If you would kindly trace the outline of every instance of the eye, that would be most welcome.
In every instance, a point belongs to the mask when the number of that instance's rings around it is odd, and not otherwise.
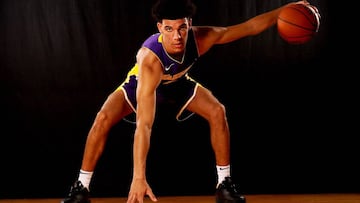
[[[182,27],[178,30],[180,30],[180,32],[186,32],[187,31],[187,27]]]
[[[180,25],[179,31],[182,32],[186,32],[188,28],[189,27],[185,24],[181,26]]]
[[[168,26],[166,26],[165,29],[168,33],[169,32],[173,31],[173,28]]]

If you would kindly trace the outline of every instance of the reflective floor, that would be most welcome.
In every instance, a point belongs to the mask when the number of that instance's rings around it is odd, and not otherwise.
[[[263,195],[259,194],[253,195],[246,195],[247,203],[360,203],[360,194],[274,194],[276,195],[267,194]],[[163,197],[159,196],[158,199],[158,203],[215,203],[214,196],[175,196]],[[60,199],[0,199],[0,203],[60,203]],[[92,198],[90,203],[126,203],[126,197],[112,197],[110,198]],[[148,203],[153,202],[147,199],[143,203]]]
[[[273,195],[267,194],[265,195],[258,194],[254,195],[246,195],[247,203],[360,203],[360,194],[283,194],[279,194]],[[158,197],[158,203],[215,203],[214,196],[170,196],[168,197]],[[0,199],[0,203],[60,203],[61,199],[53,198],[55,199]],[[92,198],[90,203],[126,203],[126,197],[109,197],[107,198]],[[151,202],[148,198],[143,203],[149,203]]]

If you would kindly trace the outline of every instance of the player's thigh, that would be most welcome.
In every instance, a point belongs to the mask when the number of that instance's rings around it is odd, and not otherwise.
[[[187,110],[191,111],[203,117],[208,118],[209,118],[214,109],[220,106],[221,105],[217,98],[213,95],[211,91],[206,88],[202,86],[199,86],[197,90],[194,98],[189,104],[187,107]]]
[[[127,115],[133,112],[126,99],[125,98],[125,94],[120,88],[109,95],[101,108],[101,112],[103,113],[110,119],[114,122],[118,121]]]

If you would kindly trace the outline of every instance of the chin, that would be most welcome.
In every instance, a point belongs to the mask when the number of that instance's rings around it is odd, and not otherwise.
[[[184,53],[184,49],[182,48],[177,48],[175,49],[176,48],[172,49],[172,51],[167,53],[170,53],[168,54],[175,55],[182,55]]]

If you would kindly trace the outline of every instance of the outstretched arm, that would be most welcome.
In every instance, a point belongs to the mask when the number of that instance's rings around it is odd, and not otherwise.
[[[270,11],[263,13],[252,18],[244,22],[238,24],[225,27],[207,26],[193,26],[197,41],[200,54],[203,54],[209,50],[213,45],[218,44],[222,44],[229,43],[247,36],[257,35],[267,29],[276,24],[278,16],[282,8],[287,5],[286,5]],[[308,3],[305,1],[300,1],[296,2],[289,3],[289,4],[300,3]]]

